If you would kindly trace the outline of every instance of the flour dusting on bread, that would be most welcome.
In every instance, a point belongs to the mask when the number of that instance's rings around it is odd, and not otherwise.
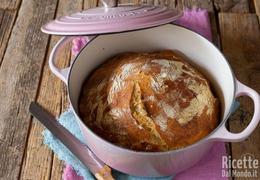
[[[164,151],[181,148],[194,143],[204,137],[214,129],[218,122],[218,105],[217,100],[212,92],[209,84],[206,78],[186,61],[184,57],[173,51],[165,51],[150,53],[127,53],[116,56],[105,63],[103,68],[99,68],[92,73],[83,86],[81,96],[79,100],[79,107],[80,115],[88,126],[100,136],[120,146],[139,151]]]

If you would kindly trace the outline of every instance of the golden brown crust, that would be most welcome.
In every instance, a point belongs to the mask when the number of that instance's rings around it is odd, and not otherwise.
[[[212,93],[208,82],[202,75],[184,60],[184,57],[175,51],[166,50],[164,51],[149,53],[125,53],[114,57],[96,69],[84,83],[79,101],[79,109],[81,117],[90,128],[96,133],[105,139],[120,146],[139,151],[164,151],[182,148],[194,143],[209,134],[218,125],[218,102]]]

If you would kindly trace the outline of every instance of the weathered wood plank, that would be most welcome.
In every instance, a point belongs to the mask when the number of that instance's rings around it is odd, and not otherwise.
[[[33,119],[33,126],[37,128],[31,128],[25,157],[23,166],[21,174],[21,179],[61,179],[63,167],[63,162],[58,159],[55,155],[53,156],[51,151],[42,143],[43,139],[41,132],[43,131],[44,127],[35,119]],[[48,58],[51,51],[53,47],[61,37],[53,36],[52,35],[49,48],[47,50],[48,54],[43,68],[42,80],[39,87],[39,92],[37,102],[47,109],[50,112],[57,117],[62,112],[61,109],[66,109],[65,104],[66,103],[62,103],[63,97],[66,92],[66,88],[64,84],[55,76],[51,72],[48,65]],[[63,2],[58,4],[56,16],[57,17],[76,12],[82,10],[83,1],[75,0],[63,0]],[[64,67],[68,66],[70,59],[70,46],[66,46],[59,56],[58,64],[60,67]]]
[[[0,25],[2,22],[3,17],[4,13],[4,10],[2,9],[0,9]]]
[[[217,11],[222,12],[239,13],[248,13],[250,12],[250,8],[249,1],[252,1],[250,0],[213,0],[214,2],[215,7]]]
[[[38,122],[37,122],[35,118],[32,123],[32,124],[29,135],[28,142],[25,154],[23,161],[21,175],[20,174],[20,179],[43,179],[48,180],[50,176],[51,172],[52,158],[52,153],[48,148],[48,147],[43,144],[43,139],[40,133],[43,131],[43,126]]]
[[[211,0],[177,0],[177,7],[181,9],[190,8],[188,9],[197,8],[201,8],[206,9],[210,12],[213,12],[213,4]]]
[[[39,30],[42,24],[53,18],[56,4],[56,0],[42,1],[27,0],[22,3],[19,11],[19,15],[14,26],[0,69],[0,97],[1,101],[0,106],[0,161],[5,163],[0,163],[0,177],[3,179],[17,179],[20,171],[22,158],[23,156],[31,117],[28,111],[29,103],[35,99],[39,80],[40,80],[41,69],[45,54],[45,50],[48,42],[48,37],[43,35]]]
[[[153,4],[157,6],[166,6],[170,8],[173,7],[171,5],[175,4],[175,0],[169,0],[171,1],[165,0],[154,0]]]
[[[150,4],[148,5],[154,4],[154,1],[156,0],[140,0],[140,3],[143,4]]]
[[[32,124],[37,128],[31,128],[29,136],[28,144],[26,150],[26,155],[23,162],[23,166],[21,174],[21,179],[41,179],[45,177],[55,178],[61,179],[63,164],[54,156],[52,159],[52,153],[47,146],[42,143],[43,139],[41,132],[45,129],[34,117]],[[49,69],[47,61],[46,61],[43,68],[42,80],[40,86],[39,94],[37,100],[37,101],[51,113],[57,117],[61,112],[61,108],[62,104],[61,102],[63,94],[62,92],[65,91],[65,87],[62,82],[53,75]],[[70,48],[66,47],[59,57],[59,65],[63,67],[67,65],[70,58],[70,53],[69,55]],[[59,38],[57,37],[51,37],[51,44],[48,51],[48,54]],[[62,108],[65,109],[65,107]]]
[[[258,21],[256,14],[232,14],[220,13],[219,18],[221,34],[221,38],[222,48],[225,55],[230,62],[236,76],[240,81],[259,92],[260,92],[260,54],[259,50],[260,44],[260,33]],[[247,140],[239,143],[233,143],[231,148],[232,152],[232,159],[240,159],[243,154],[249,153],[259,159],[260,149],[260,125],[256,129],[250,136]],[[242,97],[238,99],[240,100],[241,105],[239,109],[229,120],[230,128],[232,132],[239,132],[246,127],[251,119],[253,111],[252,101],[247,97]],[[259,176],[260,170],[258,167],[257,171]]]
[[[0,10],[1,9],[16,10],[15,9],[17,10],[18,9],[20,4],[22,0],[1,0],[0,6]]]
[[[21,173],[21,179],[49,179],[51,176],[53,169],[52,170],[53,160],[53,156],[51,151],[48,147],[43,144],[43,138],[41,134],[44,128],[35,118],[33,118],[32,125],[29,136],[24,160],[23,161],[23,165]],[[60,115],[61,97],[61,92],[63,88],[62,82],[60,82],[57,78],[52,75],[48,67],[47,57],[43,68],[42,79],[39,88],[39,94],[36,102],[40,103],[44,107],[51,113],[56,116]],[[51,44],[48,50],[48,54],[56,42],[57,42],[58,38],[51,38]],[[59,62],[65,63],[64,60]]]
[[[51,177],[50,175],[50,180],[61,180],[62,178],[63,170],[64,166],[65,166],[63,161],[59,160],[56,154],[54,154],[53,159],[52,168]]]
[[[118,4],[137,4],[140,2],[137,0],[118,0]]]
[[[87,9],[95,7],[98,5],[98,0],[84,0],[84,7],[83,5],[84,9]]]
[[[177,0],[165,0],[164,4],[168,7],[174,9],[172,8],[176,8],[177,2]]]
[[[17,11],[15,10],[6,10],[0,9],[0,65],[1,67],[2,58],[3,60],[4,53],[6,50],[6,49],[11,32],[12,28],[13,28],[14,22],[16,18]]]

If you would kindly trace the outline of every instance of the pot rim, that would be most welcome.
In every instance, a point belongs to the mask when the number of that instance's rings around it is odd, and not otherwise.
[[[104,139],[97,134],[88,127],[82,120],[80,116],[76,112],[72,103],[71,104],[71,99],[70,82],[71,72],[75,63],[82,51],[100,35],[98,35],[90,39],[90,40],[80,51],[76,56],[73,61],[69,69],[67,83],[67,89],[68,93],[69,101],[71,105],[74,115],[76,115],[76,121],[80,121],[84,126],[83,127],[87,129],[90,132],[97,138],[105,143],[105,144],[117,149],[118,150],[139,155],[165,155],[179,152],[189,150],[199,145],[208,141],[214,141],[214,137],[212,140],[210,137],[211,136],[219,130],[226,122],[231,113],[232,104],[234,104],[235,97],[235,93],[237,89],[236,84],[236,79],[233,71],[228,61],[224,55],[213,42],[210,41],[198,33],[186,27],[179,25],[174,24],[170,23],[172,24],[165,24],[161,26],[172,25],[189,31],[193,34],[199,36],[208,42],[218,51],[225,61],[227,63],[229,71],[231,72],[233,83],[234,88],[231,106],[226,116],[213,131],[203,138],[194,143],[183,148],[172,150],[155,152],[137,151],[118,146]],[[105,35],[110,34],[121,34],[131,32],[133,31],[123,31],[125,32],[115,33],[108,33]],[[153,28],[151,28],[147,28],[143,29],[140,30],[151,29]],[[141,31],[139,30],[133,30],[136,31]],[[156,27],[152,27],[154,28],[158,27],[157,25]]]

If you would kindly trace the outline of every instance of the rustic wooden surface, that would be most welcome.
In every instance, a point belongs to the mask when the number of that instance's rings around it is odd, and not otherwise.
[[[224,14],[219,14],[219,18],[222,48],[224,53],[229,60],[236,76],[240,81],[252,88],[260,92],[260,53],[259,49],[260,45],[260,32],[259,28],[258,19],[255,14]],[[248,98],[242,97],[238,99],[240,100],[241,105],[237,112],[231,117],[229,121],[230,129],[233,132],[239,132],[247,126],[251,119],[253,111],[253,106],[251,100]],[[232,157],[239,160],[244,153],[248,153],[253,155],[259,159],[260,155],[259,151],[260,149],[260,143],[256,143],[260,138],[260,130],[259,125],[254,133],[246,140],[239,143],[232,143],[231,145]],[[258,168],[258,174],[260,174],[260,168]]]
[[[31,117],[28,111],[28,107],[31,101],[35,100],[37,94],[39,82],[41,78],[41,71],[48,43],[48,36],[43,36],[39,29],[43,24],[54,17],[56,2],[55,0],[45,1],[39,1],[27,0],[22,2],[10,37],[7,46],[0,69],[0,97],[1,101],[0,106],[0,115],[1,119],[0,128],[0,152],[0,177],[4,179],[18,179],[21,171],[22,161],[27,140],[28,133],[30,132],[31,121]]]
[[[54,36],[51,37],[40,32],[40,27],[46,22],[58,16],[101,5],[97,0],[5,0],[1,0],[0,5],[0,126],[0,179],[6,180],[21,179],[32,180],[37,179],[61,179],[63,166],[63,162],[59,161],[55,155],[42,143],[43,139],[41,133],[44,128],[40,123],[30,116],[28,112],[28,106],[31,101],[37,101],[49,111],[56,116],[65,111],[68,105],[66,89],[63,83],[59,80],[50,72],[47,60],[51,50],[59,38]],[[204,8],[209,11],[214,42],[221,49],[228,59],[238,79],[249,86],[260,92],[260,33],[259,28],[260,6],[259,0],[119,0],[119,3],[143,3],[159,5],[165,5],[171,8]],[[242,154],[247,153],[253,154],[256,158],[260,159],[260,126],[254,132],[246,141],[239,143],[227,143],[228,151],[234,158],[239,158]],[[234,132],[239,132],[248,124],[253,112],[252,102],[248,98],[242,97],[239,100],[241,104],[240,108],[229,120],[229,129]],[[65,67],[69,64],[71,57],[69,45],[61,53],[59,66]],[[260,175],[259,168],[257,173]]]
[[[214,0],[214,4],[217,11],[224,12],[243,13],[249,13],[250,1],[246,0]]]
[[[8,42],[12,29],[17,12],[17,10],[8,10],[0,9],[0,65],[3,59],[3,56],[5,52]]]
[[[1,0],[0,8],[3,9],[14,10],[18,10],[18,6],[20,5],[21,0]]]

